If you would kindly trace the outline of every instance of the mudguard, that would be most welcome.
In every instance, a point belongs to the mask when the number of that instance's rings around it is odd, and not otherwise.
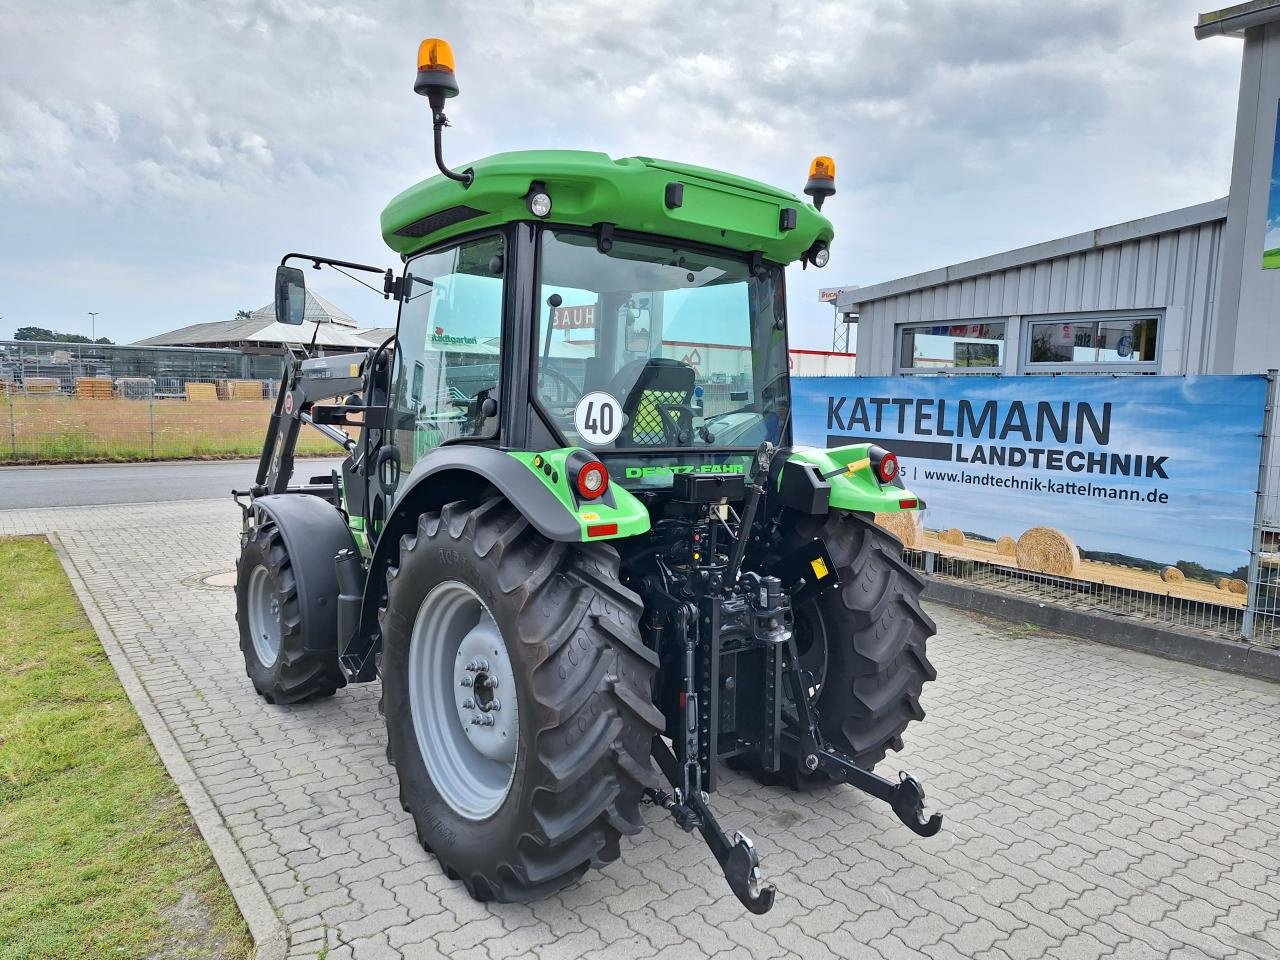
[[[309,652],[324,653],[337,649],[337,603],[339,591],[334,559],[341,550],[357,551],[357,547],[342,515],[331,503],[319,497],[299,494],[281,494],[258,497],[253,500],[252,509],[261,524],[266,518],[276,523],[287,550],[297,586],[299,603],[305,612],[303,621],[307,625],[306,648]]]
[[[872,468],[872,444],[855,444],[836,448],[797,448],[791,452],[778,477],[778,489],[785,504],[809,513],[826,513],[828,508],[871,513],[894,513],[921,509],[925,505],[918,497],[897,483],[882,484]]]
[[[572,473],[576,461],[597,459],[576,447],[542,452],[506,452],[489,447],[466,444],[449,444],[427,451],[404,480],[377,541],[368,570],[357,637],[348,639],[355,645],[376,632],[376,619],[384,588],[386,570],[398,554],[401,536],[415,532],[419,516],[453,501],[481,495],[487,489],[495,490],[517,507],[539,532],[551,540],[566,542],[600,541],[638,535],[649,530],[649,512],[632,493],[611,482],[605,495],[593,501],[580,501],[572,487]],[[361,660],[369,651],[351,651]]]

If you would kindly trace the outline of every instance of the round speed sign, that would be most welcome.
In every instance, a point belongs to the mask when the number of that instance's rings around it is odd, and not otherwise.
[[[603,445],[613,442],[621,432],[624,418],[621,405],[615,397],[603,391],[593,391],[583,395],[577,403],[574,414],[575,428],[584,442],[589,445]]]

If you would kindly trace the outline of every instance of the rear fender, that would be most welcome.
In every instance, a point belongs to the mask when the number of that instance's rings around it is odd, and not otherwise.
[[[798,489],[802,478],[805,486],[812,485],[823,493],[814,494],[814,502],[825,500],[829,508],[869,513],[895,513],[921,509],[925,504],[897,481],[887,484],[881,482],[872,467],[872,444],[865,443],[826,449],[812,448],[798,448],[791,452],[777,481],[785,503],[791,489]],[[827,510],[808,510],[822,513]]]
[[[572,489],[573,460],[581,460],[585,452],[572,447],[538,453],[501,451],[490,447],[452,443],[429,451],[413,466],[379,535],[366,579],[361,617],[361,635],[372,636],[377,630],[377,616],[385,590],[385,571],[397,561],[401,538],[416,531],[419,516],[457,500],[500,495],[515,505],[538,531],[551,540],[563,542],[597,541],[638,535],[649,530],[649,512],[635,496],[618,485],[610,484],[605,496],[593,501],[582,501]]]

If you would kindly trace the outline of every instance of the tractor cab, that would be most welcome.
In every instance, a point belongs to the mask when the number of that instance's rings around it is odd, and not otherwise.
[[[474,164],[469,187],[437,176],[396,197],[383,216],[384,236],[406,258],[394,390],[402,465],[410,467],[435,446],[455,442],[486,442],[519,449],[585,448],[603,460],[619,483],[635,488],[670,487],[674,468],[739,470],[761,443],[783,444],[789,433],[784,263],[825,251],[832,231],[828,222],[802,200],[763,185],[707,170],[639,158],[616,160],[592,152],[542,151],[501,155]]]

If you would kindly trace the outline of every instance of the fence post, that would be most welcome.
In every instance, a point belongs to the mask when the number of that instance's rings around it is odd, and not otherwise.
[[[1271,478],[1271,460],[1273,453],[1274,426],[1273,421],[1277,405],[1277,385],[1280,374],[1277,370],[1272,369],[1267,372],[1268,383],[1266,405],[1264,411],[1263,428],[1251,549],[1246,579],[1247,601],[1241,625],[1242,636],[1247,640],[1252,640],[1255,633],[1255,624],[1259,595],[1261,591],[1260,572],[1260,556],[1263,545],[1263,530],[1267,515],[1267,499],[1275,493],[1268,489]]]
[[[11,459],[16,462],[17,458],[16,429],[16,387],[11,391],[9,391],[7,396],[9,411],[10,428],[11,438]]]
[[[150,456],[151,460],[156,460],[156,449],[155,445],[156,441],[155,432],[154,407],[155,397],[153,386],[148,397],[150,444]]]

